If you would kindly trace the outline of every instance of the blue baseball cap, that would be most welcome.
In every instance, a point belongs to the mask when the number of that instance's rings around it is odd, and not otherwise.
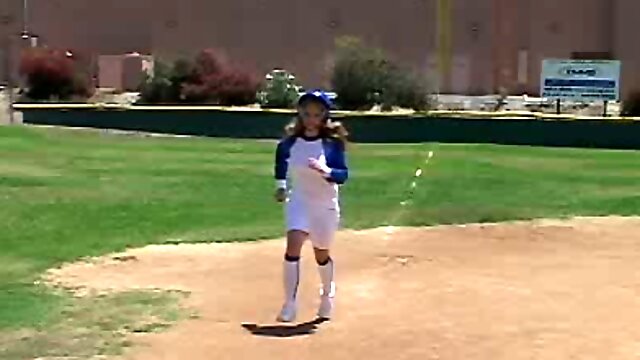
[[[334,106],[331,99],[325,91],[319,90],[313,90],[307,92],[300,97],[298,101],[298,105],[300,105],[304,102],[311,99],[318,101],[321,103],[329,110]]]

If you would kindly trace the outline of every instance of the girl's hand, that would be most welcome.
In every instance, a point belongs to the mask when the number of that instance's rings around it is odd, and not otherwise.
[[[274,197],[277,202],[281,203],[285,201],[286,199],[286,189],[282,188],[278,188],[275,193]]]
[[[318,172],[324,176],[328,175],[331,171],[331,169],[325,164],[314,158],[309,158],[308,161],[308,167]]]

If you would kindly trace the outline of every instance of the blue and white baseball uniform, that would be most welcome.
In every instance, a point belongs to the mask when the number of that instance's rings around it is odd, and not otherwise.
[[[339,185],[344,184],[348,177],[348,169],[346,164],[344,143],[335,139],[318,137],[314,138],[291,136],[279,142],[276,152],[275,167],[275,176],[278,188],[285,188],[289,189],[286,207],[286,222],[287,230],[300,230],[308,233],[314,247],[321,249],[329,249],[340,222]],[[317,160],[323,168],[323,174],[309,167],[310,158]]]

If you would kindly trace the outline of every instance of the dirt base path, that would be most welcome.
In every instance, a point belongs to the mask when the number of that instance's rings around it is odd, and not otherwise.
[[[517,360],[522,359],[640,359],[640,219],[624,218],[582,219],[566,221],[541,221],[496,225],[477,225],[420,229],[379,229],[341,234],[335,253],[338,278],[338,306],[334,321],[322,324],[304,323],[294,326],[275,326],[273,320],[280,305],[281,293],[280,280],[282,241],[271,241],[247,244],[152,246],[128,252],[116,260],[111,257],[92,264],[73,264],[52,272],[53,276],[68,285],[99,289],[159,288],[188,290],[192,293],[187,304],[198,310],[202,317],[181,323],[165,333],[136,338],[137,345],[126,357],[133,360],[325,359],[465,359]],[[304,260],[300,318],[302,322],[313,320],[317,299],[317,271],[308,250]]]

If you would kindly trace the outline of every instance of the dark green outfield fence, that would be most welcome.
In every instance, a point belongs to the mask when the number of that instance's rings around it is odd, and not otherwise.
[[[428,142],[457,143],[488,143],[516,145],[583,147],[626,149],[640,149],[640,121],[600,119],[562,120],[543,120],[532,118],[468,118],[433,116],[382,116],[349,115],[338,118],[349,128],[351,141],[377,143],[405,143]],[[183,108],[137,108],[126,110],[118,109],[23,107],[17,107],[24,113],[24,122],[30,124],[113,129],[200,136],[239,138],[281,138],[283,126],[292,118],[292,113],[273,112]]]

